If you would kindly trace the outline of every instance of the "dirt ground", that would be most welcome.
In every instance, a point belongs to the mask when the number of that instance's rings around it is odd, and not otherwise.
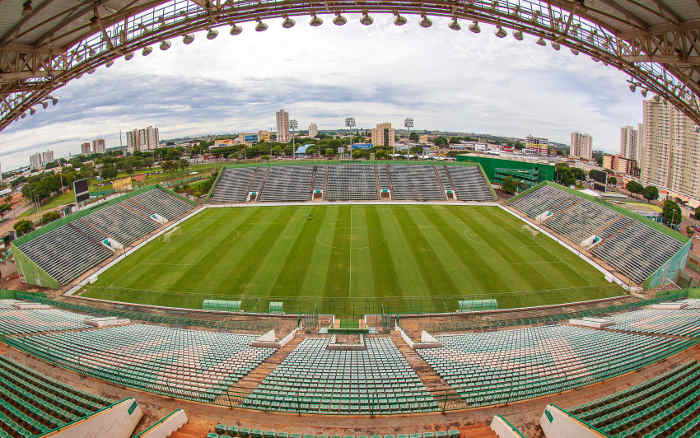
[[[430,430],[445,430],[458,428],[464,431],[473,430],[472,426],[482,426],[488,424],[494,415],[499,413],[505,416],[528,437],[536,434],[537,424],[545,406],[550,403],[554,403],[566,409],[633,386],[689,360],[700,360],[700,344],[667,359],[634,372],[600,383],[561,394],[520,402],[507,406],[474,409],[441,413],[381,416],[374,417],[360,416],[329,416],[277,413],[271,414],[264,412],[207,405],[170,398],[122,387],[56,367],[24,353],[0,344],[0,354],[52,378],[82,390],[118,400],[134,396],[146,414],[138,427],[143,429],[176,408],[184,409],[190,420],[188,429],[201,431],[212,430],[214,425],[218,423],[247,427],[254,429],[336,435],[365,434],[394,434]]]

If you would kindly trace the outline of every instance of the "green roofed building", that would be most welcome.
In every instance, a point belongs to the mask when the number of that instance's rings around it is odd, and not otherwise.
[[[475,162],[481,165],[488,178],[492,183],[501,184],[504,178],[509,175],[525,183],[530,187],[532,187],[544,181],[554,181],[555,169],[553,165],[488,157],[473,155],[457,155],[457,162]]]

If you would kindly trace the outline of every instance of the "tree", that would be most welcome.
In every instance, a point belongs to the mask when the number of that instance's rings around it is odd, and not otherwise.
[[[676,202],[669,200],[665,200],[663,206],[663,220],[664,224],[669,225],[679,224],[682,219],[682,215],[680,207]]]
[[[423,148],[420,146],[413,146],[415,147],[411,147],[409,152],[413,155],[421,155],[423,152]]]
[[[616,186],[617,184],[617,178],[614,176],[612,176],[608,178],[608,183],[613,186]]]
[[[694,215],[696,219],[700,220],[700,206],[696,208],[695,211]]]
[[[438,146],[445,146],[448,144],[448,140],[445,137],[441,136],[437,136],[433,141],[434,144]]]
[[[15,230],[18,236],[21,236],[30,232],[34,229],[34,225],[31,221],[27,220],[22,220],[17,222],[16,222],[13,227]]]
[[[501,185],[501,189],[505,192],[510,194],[514,194],[518,185],[518,181],[511,176],[512,175],[507,175],[503,180],[502,184]]]
[[[644,188],[642,193],[645,199],[649,202],[652,200],[654,200],[658,199],[659,193],[657,187],[651,185]]]
[[[452,136],[454,137],[450,137],[449,142],[451,144],[456,144],[460,142],[461,140],[461,138],[456,136]]]
[[[2,203],[4,204],[0,204],[0,217],[4,216],[7,213],[11,210],[12,206],[12,204],[8,203]]]
[[[644,191],[644,187],[639,183],[635,181],[631,181],[627,184],[626,189],[632,193],[639,194],[640,194]]]
[[[41,224],[43,225],[54,221],[60,218],[60,214],[56,211],[51,211],[44,214],[41,219]]]
[[[692,237],[695,232],[695,231],[689,224],[686,229],[686,232],[689,237]]]
[[[414,141],[419,141],[419,135],[415,132],[411,132],[409,136],[409,140]]]
[[[586,177],[585,171],[582,169],[578,168],[574,168],[572,169],[571,169],[576,180],[583,181],[585,181]]]
[[[107,166],[102,168],[100,175],[103,179],[109,179],[116,178],[118,171],[116,167],[112,166]]]
[[[555,166],[556,174],[556,181],[560,184],[566,186],[570,186],[576,183],[576,178],[574,173],[567,163],[559,163]]]

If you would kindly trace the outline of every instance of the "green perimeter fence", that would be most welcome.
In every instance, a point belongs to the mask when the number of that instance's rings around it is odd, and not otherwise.
[[[396,293],[390,296],[359,296],[346,297],[294,295],[287,296],[281,295],[240,295],[222,292],[153,290],[94,285],[87,285],[81,294],[88,297],[124,302],[157,305],[161,305],[165,302],[174,307],[201,309],[205,300],[220,300],[241,301],[241,308],[243,312],[264,313],[269,312],[269,302],[280,301],[284,303],[284,313],[301,314],[310,312],[314,309],[320,314],[333,314],[341,318],[358,317],[367,314],[380,314],[382,305],[386,313],[412,314],[441,313],[449,313],[457,311],[461,300],[496,300],[500,309],[565,303],[624,295],[625,291],[616,285],[608,284],[580,287],[572,287],[544,290],[464,291],[463,295],[431,295],[413,296]]]
[[[482,326],[478,329],[503,327],[510,324],[539,324],[555,322],[572,317],[596,316],[619,311],[633,310],[642,306],[668,300],[676,300],[695,295],[700,291],[696,289],[660,293],[655,299],[639,301],[622,305],[614,305],[592,310],[565,313],[550,316],[499,322],[491,320],[491,326]],[[169,386],[167,382],[140,386],[131,380],[114,378],[113,383],[131,387],[160,395],[222,406],[231,408],[242,407],[248,395],[229,388],[217,397],[214,402],[197,392],[190,392]],[[84,375],[91,375],[89,370],[72,361],[55,359],[46,352],[23,341],[23,337],[0,336],[2,342],[40,358],[48,362]],[[292,390],[288,388],[285,397],[286,411],[301,414],[311,402],[329,406],[336,406],[340,403],[335,395],[329,394],[328,402],[324,403],[325,397],[311,396],[304,395],[305,389]],[[0,298],[20,298],[40,302],[75,311],[104,315],[111,315],[116,313],[90,307],[69,304],[47,299],[40,294],[29,294],[18,291],[0,291]],[[436,411],[441,412],[462,409],[466,407],[464,400],[451,389],[431,393],[436,403]],[[369,394],[367,402],[369,406],[369,415],[380,415],[394,413],[386,410],[387,404],[386,400],[380,400],[378,394]],[[512,390],[501,405],[507,405],[513,402],[529,398],[526,392]],[[411,400],[396,399],[393,403],[399,406],[407,412],[411,412]],[[688,341],[672,351],[666,351],[665,357],[675,354],[692,345],[694,341]],[[118,316],[131,317],[145,317],[139,312],[118,312]],[[354,412],[341,412],[337,410],[318,410],[318,414],[351,414]],[[582,386],[596,382],[595,377],[589,376],[590,381],[579,381],[576,386]],[[158,317],[142,319],[153,322],[172,322]],[[180,318],[181,323],[193,323],[198,326],[197,320]],[[626,372],[634,371],[644,365],[627,367]],[[218,324],[210,325],[204,324],[212,328],[223,327]],[[348,393],[346,403],[351,404],[350,397]]]

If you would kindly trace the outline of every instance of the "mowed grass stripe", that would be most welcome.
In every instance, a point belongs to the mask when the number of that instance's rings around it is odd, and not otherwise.
[[[506,260],[508,264],[516,265],[512,267],[531,285],[528,289],[532,290],[551,289],[555,287],[555,283],[543,275],[532,262],[537,259],[534,254],[525,247],[518,245],[513,245],[513,240],[503,236],[503,230],[495,231],[497,228],[481,214],[468,216],[462,209],[454,209],[455,214],[464,221],[469,222],[472,218],[475,226],[472,228],[478,232],[481,237],[488,242],[492,247],[501,249],[501,253]]]
[[[307,273],[314,262],[310,257],[316,245],[316,239],[325,220],[328,209],[321,208],[309,207],[309,209],[304,211],[305,216],[300,227],[300,231],[297,235],[287,255],[284,263],[280,265],[280,270],[268,294],[274,296],[302,296],[306,295],[303,288]],[[308,213],[312,213],[312,220],[308,219]]]
[[[562,247],[546,236],[540,233],[532,238],[528,238],[525,233],[516,231],[514,222],[515,218],[502,211],[486,210],[485,215],[507,233],[515,239],[520,241],[530,251],[536,254],[544,263],[538,265],[542,273],[549,278],[562,279],[568,279],[573,285],[580,286],[586,286],[590,283],[585,276],[575,271],[570,268],[570,263],[572,259],[568,256],[577,257],[568,251],[561,253],[560,257],[556,257],[552,252]],[[582,268],[583,272],[590,273],[589,270]],[[545,262],[551,262],[549,265]]]
[[[417,226],[410,214],[408,209],[404,206],[395,206],[394,209],[396,218],[399,224],[405,238],[409,243],[409,247],[417,263],[415,267],[419,270],[425,281],[429,285],[432,290],[438,291],[443,295],[458,295],[458,288],[442,264],[437,254],[431,247],[421,228]]]
[[[324,290],[329,272],[333,249],[332,243],[335,233],[335,226],[340,210],[338,206],[318,208],[324,211],[324,220],[321,225],[317,235],[312,238],[312,249],[310,253],[303,255],[309,259],[309,268],[306,273],[301,290],[301,296],[323,296],[322,291]]]
[[[262,208],[274,210],[275,215],[272,221],[262,225],[258,229],[257,238],[248,249],[240,258],[240,263],[236,264],[222,280],[222,284],[226,287],[231,287],[234,295],[243,298],[248,290],[250,286],[251,279],[255,276],[256,272],[262,268],[262,263],[267,256],[270,249],[274,244],[279,236],[287,226],[290,219],[295,212],[295,208],[285,207],[266,207]]]
[[[350,282],[349,297],[354,300],[359,297],[375,297],[375,286],[370,249],[368,226],[364,209],[366,207],[359,205],[353,205],[351,208],[351,230],[350,237],[351,241],[350,250],[351,250],[350,257],[351,275]]]
[[[349,241],[350,219],[350,205],[338,206],[338,213],[335,226],[331,248],[331,256],[327,271],[326,283],[324,288],[321,292],[322,296],[327,297],[336,297],[345,298],[348,296],[349,284]]]
[[[377,208],[381,226],[381,233],[385,236],[387,245],[391,252],[394,269],[398,278],[398,294],[397,298],[431,294],[432,288],[428,286],[417,268],[416,270],[417,262],[410,248],[410,243],[402,232],[399,224],[396,218],[393,206],[387,206],[387,208]]]
[[[493,257],[498,255],[496,251],[485,250],[483,245],[478,250],[473,246],[471,241],[466,238],[462,230],[457,230],[446,217],[447,209],[456,207],[442,206],[437,206],[424,215],[450,247],[469,278],[467,285],[472,290],[482,291],[487,290],[508,290],[508,285],[500,274],[492,266]]]
[[[372,272],[375,288],[379,296],[401,296],[400,283],[395,268],[394,254],[387,242],[386,237],[382,230],[381,220],[376,206],[365,206],[364,210],[367,227],[367,231]]]

